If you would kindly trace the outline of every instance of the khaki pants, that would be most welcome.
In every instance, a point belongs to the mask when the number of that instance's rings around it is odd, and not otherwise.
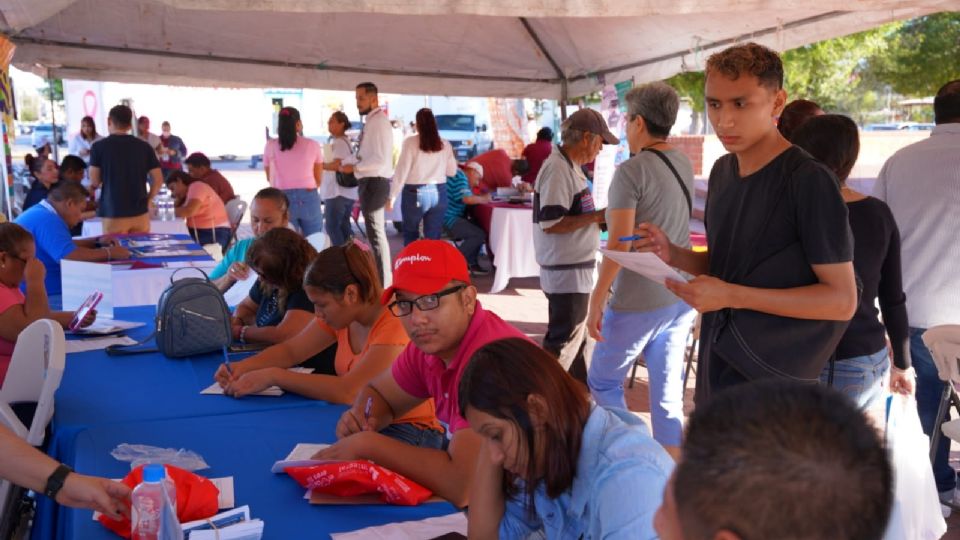
[[[102,217],[103,229],[103,234],[150,233],[150,221],[149,212],[139,216],[115,218]]]

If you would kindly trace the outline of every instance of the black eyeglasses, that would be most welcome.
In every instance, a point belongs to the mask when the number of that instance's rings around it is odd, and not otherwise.
[[[398,300],[388,305],[388,308],[394,316],[401,317],[409,315],[415,306],[421,311],[428,311],[433,310],[439,307],[440,298],[457,292],[466,288],[466,285],[458,285],[432,294],[424,295],[412,300]]]

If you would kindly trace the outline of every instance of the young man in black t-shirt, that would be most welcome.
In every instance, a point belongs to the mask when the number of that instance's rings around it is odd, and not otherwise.
[[[696,276],[688,283],[668,282],[667,287],[703,315],[697,394],[698,402],[723,387],[761,378],[780,378],[814,384],[830,357],[857,305],[857,288],[852,263],[853,246],[845,208],[834,173],[783,138],[776,128],[776,120],[786,101],[782,64],[776,53],[753,42],[733,47],[709,57],[706,72],[706,97],[708,116],[721,142],[730,153],[717,161],[711,171],[706,209],[707,253],[698,253],[672,245],[662,231],[652,224],[640,224],[635,249],[656,252],[665,262]]]

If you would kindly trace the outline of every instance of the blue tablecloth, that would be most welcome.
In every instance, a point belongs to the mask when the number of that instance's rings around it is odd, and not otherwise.
[[[72,464],[81,451],[77,447],[79,434],[91,428],[124,429],[128,426],[147,425],[152,421],[204,417],[220,417],[265,411],[303,408],[334,411],[341,410],[325,402],[312,400],[288,393],[280,397],[248,397],[240,399],[213,395],[200,395],[200,391],[213,382],[213,374],[222,361],[222,354],[202,355],[186,359],[168,359],[158,353],[110,357],[103,351],[68,354],[63,379],[56,395],[56,406],[47,452],[56,459]],[[32,539],[63,538],[63,526],[59,524],[57,506],[41,496]],[[155,307],[117,308],[115,315],[116,319],[146,322],[146,326],[129,332],[130,337],[140,340],[152,332]],[[188,442],[170,444],[188,446]]]
[[[130,240],[155,240],[162,239],[189,240],[190,244],[183,244],[182,248],[188,250],[202,252],[195,255],[183,255],[164,257],[144,257],[131,254],[131,260],[137,261],[141,261],[145,263],[160,264],[167,262],[206,261],[213,261],[212,257],[204,251],[203,247],[196,243],[190,235],[182,234],[131,234],[118,236],[120,243],[126,247],[130,248]],[[147,251],[152,251],[151,248],[132,248]]]
[[[345,406],[325,406],[255,412],[244,414],[196,417],[186,419],[120,423],[89,428],[77,433],[73,465],[82,472],[117,478],[129,473],[129,466],[112,458],[109,453],[116,445],[125,442],[147,444],[164,447],[184,447],[200,453],[211,467],[197,473],[210,478],[233,476],[237,506],[250,504],[252,516],[266,521],[264,539],[327,538],[330,533],[348,531],[392,522],[414,520],[453,513],[456,509],[448,503],[435,503],[412,507],[380,505],[334,506],[311,505],[303,497],[305,490],[287,475],[270,473],[273,462],[284,457],[298,442],[333,442],[336,422]],[[92,511],[66,509],[62,513],[60,538],[91,540],[118,538],[92,519]]]

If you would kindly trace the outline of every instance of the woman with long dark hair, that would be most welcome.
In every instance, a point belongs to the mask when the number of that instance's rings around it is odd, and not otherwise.
[[[301,136],[303,128],[299,111],[292,107],[283,107],[278,114],[278,137],[267,142],[264,151],[264,170],[270,185],[283,191],[288,197],[290,204],[290,221],[304,237],[323,230],[320,198],[317,190],[321,185],[323,160],[320,145],[314,140]]]
[[[645,425],[629,411],[599,407],[590,401],[587,389],[562,368],[554,357],[526,339],[512,338],[491,342],[475,352],[461,378],[458,393],[460,412],[483,440],[470,495],[469,538],[525,538],[538,532],[550,538],[656,538],[652,521],[674,463],[671,458],[651,436]]]
[[[851,397],[861,408],[869,409],[878,405],[884,397],[884,378],[890,369],[890,390],[906,394],[913,393],[915,375],[911,367],[909,328],[905,295],[902,284],[899,228],[888,205],[879,199],[862,194],[847,186],[846,181],[858,157],[859,149],[859,131],[855,122],[846,116],[830,114],[811,117],[792,132],[792,142],[805,150],[832,170],[840,181],[841,193],[848,210],[850,228],[854,239],[854,269],[862,282],[863,288],[858,307],[837,347],[836,360],[833,364],[833,387]],[[831,366],[827,366],[821,376],[821,383],[829,383]],[[882,314],[882,322],[878,317],[877,304]],[[887,348],[887,335],[893,350]]]
[[[54,160],[47,158],[35,157],[30,154],[26,154],[25,160],[32,179],[30,188],[23,202],[22,208],[23,212],[46,198],[53,185],[59,181],[58,166]]]
[[[416,114],[417,134],[404,140],[391,186],[390,200],[393,201],[402,189],[401,204],[404,246],[418,239],[421,221],[423,222],[424,238],[439,239],[442,231],[443,219],[447,204],[446,178],[457,173],[457,162],[450,143],[440,138],[435,118],[430,108],[422,108]]]
[[[82,117],[80,130],[71,140],[68,147],[69,153],[80,157],[89,165],[90,153],[92,145],[104,137],[97,133],[96,126],[94,120],[91,116]]]

